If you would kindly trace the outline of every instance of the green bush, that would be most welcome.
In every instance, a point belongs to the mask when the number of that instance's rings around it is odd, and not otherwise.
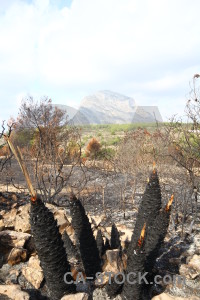
[[[120,141],[121,140],[120,137],[118,137],[118,136],[108,141],[107,144],[109,146],[113,146],[117,145]]]
[[[97,158],[100,159],[109,159],[113,157],[114,157],[115,154],[115,150],[111,148],[102,148],[99,152]]]

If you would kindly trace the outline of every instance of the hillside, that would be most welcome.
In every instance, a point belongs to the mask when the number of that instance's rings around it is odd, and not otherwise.
[[[151,123],[156,121],[162,122],[162,118],[160,113],[158,107],[154,106],[137,106],[134,99],[108,90],[103,90],[105,91],[100,91],[92,95],[86,96],[82,101],[78,110],[72,107],[64,105],[56,104],[56,106],[66,111],[69,118],[70,122],[76,125],[101,124],[120,124],[143,123]]]

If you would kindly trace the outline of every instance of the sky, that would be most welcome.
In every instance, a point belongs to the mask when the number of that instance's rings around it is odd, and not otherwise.
[[[8,120],[10,116],[16,117],[21,101],[25,96],[30,95],[37,99],[43,96],[47,96],[52,99],[53,103],[70,105],[77,108],[84,97],[100,90],[110,90],[134,98],[138,105],[157,105],[165,121],[173,115],[183,113],[194,73],[200,73],[200,20],[199,16],[200,6],[200,0],[38,0],[0,0],[0,120]]]

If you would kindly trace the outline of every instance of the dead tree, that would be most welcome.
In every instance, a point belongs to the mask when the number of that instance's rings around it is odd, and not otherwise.
[[[13,143],[21,148],[25,159],[29,166],[28,167],[33,178],[35,187],[41,195],[42,199],[49,202],[53,202],[69,181],[69,179],[73,172],[74,166],[81,164],[81,147],[79,143],[79,133],[76,127],[68,126],[68,119],[65,111],[53,106],[50,99],[46,97],[39,102],[35,101],[31,96],[22,102],[19,112],[19,115],[12,136]]]
[[[168,148],[168,155],[173,161],[173,163],[180,167],[187,175],[187,180],[190,186],[189,189],[190,190],[184,203],[178,203],[183,207],[187,206],[186,209],[187,213],[192,215],[195,224],[197,213],[197,198],[196,196],[199,189],[200,175],[199,177],[200,161],[199,149],[200,145],[200,84],[199,80],[200,76],[199,74],[194,74],[192,82],[190,85],[190,90],[185,108],[185,112],[184,121],[180,118],[173,116],[169,123],[165,124],[162,129],[162,133],[163,139]],[[194,199],[192,199],[192,194],[194,194]],[[184,220],[182,226],[185,222]]]
[[[13,123],[9,124],[8,122],[7,126],[7,130],[6,131],[5,121],[3,121],[1,127],[2,125],[2,129],[0,133],[0,142],[2,142],[2,144],[0,144],[0,149],[5,148],[5,153],[1,153],[3,154],[3,157],[0,157],[0,172],[2,172],[7,166],[11,164],[12,153],[9,148],[7,144],[6,142],[5,144],[4,138],[5,136],[10,137],[13,127]]]
[[[126,197],[126,193],[127,189],[131,187],[132,196],[131,197],[131,202],[134,203],[135,198],[136,187],[138,187],[138,183],[142,184],[142,185],[146,183],[147,174],[152,165],[153,161],[156,161],[157,166],[159,164],[161,159],[160,155],[161,149],[165,146],[162,142],[160,130],[155,130],[154,132],[150,132],[146,129],[142,129],[140,128],[126,133],[124,137],[119,144],[116,155],[113,161],[113,167],[116,173],[122,174],[122,180],[120,184],[121,200],[121,207],[123,210],[125,217],[126,204],[127,200]],[[164,158],[162,155],[162,162]]]

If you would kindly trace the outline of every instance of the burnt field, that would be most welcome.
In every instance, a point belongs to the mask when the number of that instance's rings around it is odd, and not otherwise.
[[[30,138],[31,131],[22,131],[12,138],[6,138],[9,146],[4,146],[8,159],[4,165],[5,157],[1,159],[0,198],[0,250],[2,265],[0,272],[0,295],[6,295],[11,299],[15,299],[11,292],[6,294],[6,290],[22,293],[28,299],[68,300],[76,299],[81,292],[80,299],[104,299],[143,300],[176,299],[181,297],[189,299],[199,299],[200,226],[199,167],[196,161],[192,161],[181,148],[173,143],[167,146],[162,132],[155,130],[151,132],[143,128],[127,132],[114,148],[104,146],[93,136],[86,147],[77,138],[73,141],[74,135],[66,142],[65,137],[69,138],[69,132],[57,127],[52,129],[44,128],[39,131],[32,130],[34,137],[29,144],[18,147],[19,137]],[[128,280],[116,284],[115,279],[122,279],[133,272],[140,273],[147,272],[150,285],[145,282],[132,286]],[[62,280],[66,270],[72,274],[67,278],[77,280],[80,271],[87,282],[78,282],[77,286],[66,286]],[[165,276],[171,277],[181,275],[184,279],[184,285],[176,285],[164,281]],[[96,273],[101,274],[103,281],[99,284],[93,279]],[[111,281],[106,278],[106,272],[114,272]],[[163,281],[158,284],[153,280],[160,275]],[[57,141],[64,134],[62,142]],[[10,148],[14,155],[10,155]],[[57,285],[53,279],[55,275]],[[118,278],[118,272],[122,273]]]
[[[121,196],[119,187],[124,184],[124,175],[110,171],[105,177],[105,171],[94,167],[81,170],[77,166],[74,170],[74,177],[70,178],[69,184],[75,186],[74,193],[80,199],[91,224],[88,228],[92,235],[84,237],[81,248],[88,244],[87,238],[91,241],[93,234],[97,239],[97,232],[101,230],[104,244],[107,238],[111,247],[102,258],[103,268],[102,272],[111,270],[115,272],[131,272],[132,254],[137,251],[142,260],[133,260],[133,270],[143,270],[144,263],[139,248],[135,248],[133,236],[137,237],[144,223],[143,216],[149,215],[149,225],[158,218],[149,212],[155,213],[155,205],[161,206],[164,214],[155,224],[154,233],[164,230],[163,241],[156,249],[153,256],[149,261],[154,264],[154,272],[151,276],[159,275],[163,277],[180,275],[186,278],[185,285],[178,286],[168,284],[152,285],[150,289],[142,288],[145,293],[141,295],[141,286],[137,286],[133,289],[125,284],[123,292],[114,286],[108,287],[106,279],[103,285],[88,290],[88,285],[84,286],[85,296],[89,295],[90,299],[111,299],[107,297],[118,299],[126,299],[127,295],[132,299],[158,299],[156,295],[162,293],[163,297],[169,297],[183,299],[200,299],[199,289],[198,262],[200,251],[200,219],[196,218],[196,222],[191,228],[192,218],[192,208],[183,222],[184,213],[180,201],[184,190],[180,190],[179,181],[167,176],[169,168],[166,168],[165,177],[159,176],[159,184],[162,194],[162,199],[159,191],[153,193],[150,178],[150,186],[147,179],[142,182],[144,176],[140,178],[141,185],[134,189],[134,178],[130,178],[126,185],[125,202]],[[43,256],[39,249],[40,239],[38,233],[44,231],[43,219],[46,215],[41,215],[40,228],[30,224],[29,217],[33,218],[34,211],[31,210],[30,198],[29,194],[23,191],[14,192],[13,188],[10,184],[6,193],[4,180],[1,184],[2,190],[0,197],[1,209],[1,218],[0,247],[2,262],[2,267],[0,271],[0,279],[3,285],[11,291],[13,283],[18,284],[31,299],[60,299],[58,295],[51,296],[51,284],[46,277],[45,272],[50,272],[44,268]],[[60,234],[66,232],[72,242],[73,247],[79,248],[82,234],[78,234],[80,227],[78,220],[82,215],[83,211],[78,208],[72,210],[72,200],[69,195],[71,191],[67,190],[62,192],[53,204],[45,203],[48,210],[52,212],[58,223]],[[66,247],[71,268],[91,273],[84,263],[87,258],[90,265],[91,257],[84,256],[80,259],[74,256],[75,252]],[[165,207],[172,194],[172,187],[174,192],[174,201],[171,210],[171,216],[167,223],[163,222],[165,214]],[[82,172],[89,178],[79,191],[74,182],[81,184],[83,177]],[[20,185],[26,186],[19,168],[17,170]],[[38,262],[38,254],[44,271],[44,277],[39,275],[41,271]],[[114,223],[120,236],[113,235],[112,230]],[[54,255],[49,246],[43,244],[42,248],[47,247],[50,255]],[[19,239],[27,239],[26,243],[21,242],[21,247],[17,245]],[[121,245],[122,257],[118,253],[117,246]],[[104,192],[102,195],[102,182],[106,179],[107,185],[103,185]],[[8,295],[9,299],[14,299],[10,291]],[[146,251],[150,251],[151,247],[149,243]],[[74,213],[78,216],[77,220],[73,218]],[[75,299],[73,295],[69,295],[70,299]],[[129,269],[125,269],[128,262]],[[153,263],[156,254],[157,260]],[[158,228],[163,224],[163,229]],[[94,249],[88,248],[93,253]],[[143,239],[139,244],[143,245]],[[42,203],[41,209],[45,208]],[[120,243],[116,242],[119,237]],[[112,244],[115,240],[116,246]],[[0,295],[2,290],[0,284]],[[87,223],[87,218],[83,217]],[[49,236],[49,241],[53,238]],[[34,238],[37,242],[35,246]],[[147,213],[142,212],[146,209]],[[148,240],[152,241],[151,236]],[[15,169],[18,166],[14,164]],[[48,234],[48,225],[46,229]]]

